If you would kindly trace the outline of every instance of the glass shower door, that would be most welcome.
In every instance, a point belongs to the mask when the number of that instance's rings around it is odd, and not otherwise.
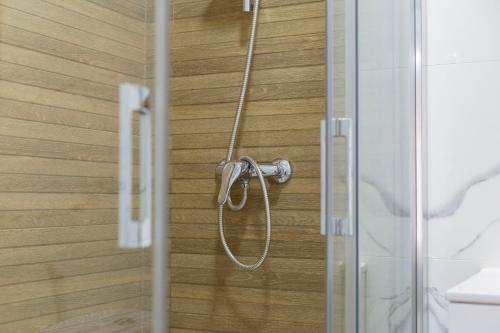
[[[389,332],[410,333],[415,331],[414,230],[414,125],[415,113],[414,0],[373,2],[364,0],[352,1],[335,0],[327,2],[327,29],[328,71],[327,108],[325,128],[324,173],[325,194],[324,208],[327,244],[327,328],[326,332],[384,333]]]
[[[414,228],[415,224],[414,193],[415,174],[413,168],[415,104],[414,17],[414,0],[374,2],[358,1],[358,107],[357,112],[358,130],[357,134],[358,150],[358,254],[366,279],[364,284],[360,284],[360,290],[364,290],[358,301],[365,307],[360,321],[365,322],[365,333],[391,332],[410,333],[414,331],[415,320],[414,265]]]
[[[150,316],[151,254],[149,248],[123,249],[118,244],[119,150],[119,86],[125,82],[149,86],[153,77],[150,71],[152,47],[146,48],[153,36],[152,3],[147,0],[117,1],[8,0],[0,2],[0,295],[0,332],[51,333],[84,332],[150,332]],[[135,147],[139,146],[137,121],[133,128]],[[139,183],[135,174],[134,184]]]

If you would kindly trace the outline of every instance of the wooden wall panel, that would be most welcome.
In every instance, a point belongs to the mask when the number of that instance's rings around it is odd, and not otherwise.
[[[0,0],[0,332],[52,332],[149,332],[149,281],[150,253],[145,251],[124,251],[117,248],[118,132],[118,87],[121,82],[144,83],[146,78],[146,5],[143,0]]]
[[[171,161],[170,206],[171,210],[170,307],[171,328],[174,333],[229,332],[268,333],[323,332],[324,318],[324,241],[319,232],[319,126],[324,110],[324,2],[307,0],[263,0],[247,105],[244,112],[235,156],[249,155],[260,161],[269,161],[279,157],[289,159],[295,168],[294,178],[286,185],[269,184],[273,222],[273,234],[270,256],[261,269],[251,272],[238,270],[226,256],[219,240],[216,199],[218,184],[214,178],[214,169],[218,161],[225,157],[242,78],[251,15],[241,13],[241,1],[195,0],[174,0],[172,25],[171,132]],[[249,205],[240,213],[227,212],[227,235],[232,248],[246,262],[255,261],[262,251],[265,235],[262,200],[257,181],[251,183]],[[340,91],[338,105],[343,103]]]
[[[149,332],[149,251],[123,251],[116,248],[117,168],[118,154],[117,89],[120,82],[153,83],[154,30],[153,25],[154,8],[151,0],[0,0],[0,314],[0,332],[66,332],[70,329],[89,332]],[[171,222],[170,257],[171,328],[173,333],[231,332],[323,332],[323,296],[324,243],[319,233],[319,124],[324,112],[324,1],[309,0],[265,0],[262,5],[251,84],[236,155],[248,154],[263,162],[278,157],[291,159],[295,169],[294,179],[286,185],[269,185],[273,212],[273,239],[270,256],[264,267],[255,273],[237,270],[225,256],[218,237],[215,197],[218,187],[213,175],[215,164],[225,156],[244,65],[250,16],[241,12],[241,1],[211,0],[173,0],[172,39],[171,185]],[[251,261],[262,251],[264,233],[262,199],[255,182],[244,214],[228,213],[228,239],[244,260]],[[338,84],[336,106],[343,107],[343,86]],[[343,53],[338,52],[338,72],[342,73]],[[337,25],[336,30],[342,29],[341,6]],[[343,38],[337,38],[334,43],[341,49]],[[343,194],[342,184],[338,185],[339,196]],[[341,291],[342,279],[336,280]]]

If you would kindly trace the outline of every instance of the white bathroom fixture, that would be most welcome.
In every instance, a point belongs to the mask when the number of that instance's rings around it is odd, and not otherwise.
[[[450,302],[449,333],[474,333],[478,332],[485,333],[496,333],[500,332],[500,268],[486,268],[458,285],[447,291],[446,296]]]

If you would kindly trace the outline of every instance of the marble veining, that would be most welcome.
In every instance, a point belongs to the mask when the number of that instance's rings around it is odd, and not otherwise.
[[[411,287],[407,286],[404,291],[398,294],[391,297],[385,298],[381,298],[385,300],[390,300],[389,307],[387,313],[387,325],[389,329],[388,333],[404,332],[404,328],[406,323],[411,319],[411,299],[412,301]],[[395,315],[401,310],[409,307],[410,309],[403,312],[403,314]]]
[[[379,248],[385,252],[389,255],[392,256],[394,255],[393,251],[386,246],[382,241],[378,240],[376,236],[371,232],[363,225],[361,225],[361,227],[365,232],[366,234],[373,243],[374,244]]]
[[[450,195],[450,197],[448,201],[440,207],[431,209],[424,213],[424,217],[429,220],[447,217],[454,215],[461,206],[468,192],[477,185],[490,180],[500,175],[500,163],[489,171],[472,178],[467,182],[455,193]],[[362,174],[360,178],[362,182],[374,188],[382,200],[386,209],[393,215],[399,217],[410,217],[409,209],[403,206],[405,202],[398,202],[392,193],[384,188],[383,184],[378,181],[376,177],[365,174]]]
[[[467,211],[474,210],[474,205],[482,196],[487,195],[489,188],[495,187],[500,175],[500,165],[496,165],[487,172],[474,176],[464,177],[462,186],[456,191],[448,194],[446,203],[424,215],[428,223],[441,223],[437,220],[449,219],[450,223],[460,220],[467,223]],[[457,264],[461,262],[460,257],[469,252],[481,242],[486,246],[488,239],[484,237],[491,234],[500,224],[500,215],[487,222],[480,223],[485,218],[485,214],[477,214],[473,224],[466,230],[468,234],[461,234],[460,246],[451,251],[443,259],[457,260]],[[449,303],[444,295],[445,291],[459,281],[449,282],[442,281],[439,288],[435,286],[427,288],[428,301],[429,333],[448,333],[448,315]],[[360,181],[373,189],[370,193],[375,193],[380,198],[384,208],[390,214],[399,218],[408,217],[410,213],[395,196],[376,178],[364,174]],[[371,230],[362,226],[365,235],[375,246],[391,257],[394,253],[384,240],[386,236],[379,229]],[[390,329],[397,326],[392,316],[401,303],[395,300],[386,309],[386,323],[388,332],[398,332]],[[448,228],[447,236],[454,233]],[[443,279],[438,276],[432,276],[439,281]],[[465,212],[457,213],[463,207]],[[465,199],[470,195],[470,200]],[[454,228],[451,223],[449,228]],[[384,299],[379,299],[382,304]],[[384,300],[388,301],[389,296]],[[465,177],[469,180],[464,181]]]
[[[395,197],[391,192],[384,188],[384,185],[378,180],[376,176],[373,176],[365,174],[361,174],[360,178],[361,182],[374,188],[378,193],[385,207],[389,213],[397,217],[410,217],[409,209],[403,206],[404,203],[397,201]]]
[[[364,173],[360,180],[361,190],[361,221],[360,225],[361,239],[363,243],[362,254],[367,263],[368,289],[373,294],[368,296],[367,327],[367,333],[407,333],[411,331],[412,308],[412,296],[410,282],[405,272],[410,268],[409,260],[404,257],[407,252],[401,252],[396,246],[395,240],[400,238],[393,233],[403,230],[397,227],[404,224],[407,218],[404,207],[398,205],[403,199],[396,200],[395,195],[390,192],[394,189],[375,177],[371,177]],[[391,276],[388,283],[387,274]],[[394,209],[386,209],[390,205]]]
[[[454,257],[458,256],[470,249],[492,228],[498,224],[500,224],[500,216],[487,224],[487,226],[480,231],[478,233],[470,242],[463,247],[459,249],[455,255],[452,256]]]
[[[446,299],[445,295],[439,292],[439,289],[435,287],[428,287],[427,289],[428,293],[439,307],[444,310],[448,311],[449,307],[449,303]]]
[[[482,183],[490,180],[500,175],[500,163],[488,171],[484,173],[477,176],[473,177],[468,181],[454,194],[450,195],[449,201],[442,206],[428,211],[426,218],[430,220],[437,218],[441,218],[448,217],[454,215],[461,206],[468,192],[473,188],[478,185]]]
[[[412,300],[411,287],[407,285],[401,292],[386,296],[382,296],[372,299],[369,314],[368,323],[368,327],[370,327],[370,332],[385,333],[404,333],[408,332],[411,325],[412,311]]]
[[[447,314],[449,309],[449,303],[446,299],[445,295],[441,293],[437,287],[426,287],[427,294],[430,298],[428,308],[429,313],[432,321],[432,327],[436,329],[441,333],[447,333],[448,330],[446,322],[440,313]]]

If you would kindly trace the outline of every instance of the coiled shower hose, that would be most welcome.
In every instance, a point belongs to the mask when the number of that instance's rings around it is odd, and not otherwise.
[[[254,168],[257,174],[262,192],[265,208],[266,230],[266,241],[263,252],[259,260],[253,264],[245,264],[238,260],[232,252],[229,247],[226,240],[224,230],[224,205],[219,205],[219,228],[221,240],[224,248],[227,254],[232,261],[239,267],[246,270],[254,270],[260,267],[268,256],[270,246],[271,238],[271,219],[269,201],[268,194],[264,177],[261,171],[257,162],[249,157],[246,156],[241,158],[241,160],[246,161]]]
[[[243,157],[240,159],[248,162],[255,171],[259,180],[265,207],[266,231],[266,241],[263,253],[259,260],[253,264],[245,264],[238,260],[229,247],[225,237],[224,228],[224,205],[219,205],[219,228],[221,240],[225,251],[229,257],[239,268],[247,270],[255,270],[260,267],[268,256],[271,239],[271,215],[268,194],[264,177],[257,162],[253,159],[249,157]],[[253,57],[260,3],[260,0],[255,0],[254,5],[252,23],[247,52],[246,62],[241,90],[238,106],[236,112],[230,141],[227,152],[226,161],[231,161],[237,136],[241,117],[246,98],[250,73]],[[229,194],[228,204],[232,210],[241,210],[244,206],[246,202],[248,193],[248,185],[244,183],[243,190],[243,196],[241,201],[238,205],[234,205]]]

